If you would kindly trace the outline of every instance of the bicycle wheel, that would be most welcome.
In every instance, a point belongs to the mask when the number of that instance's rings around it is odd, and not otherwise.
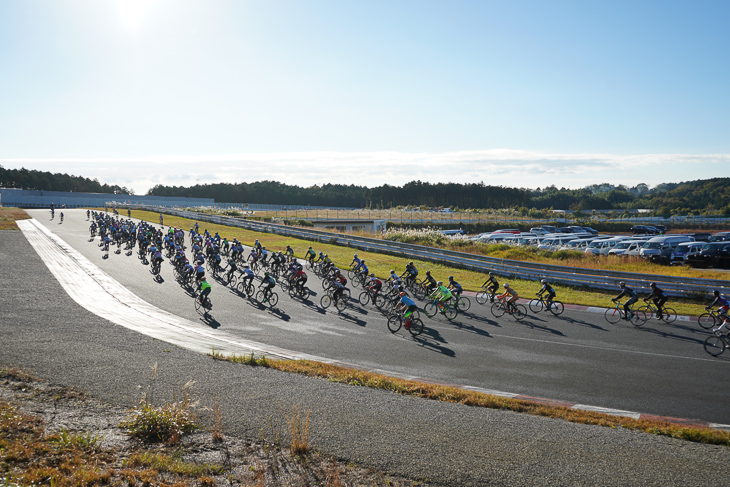
[[[491,313],[492,313],[494,317],[500,317],[504,315],[505,311],[505,310],[504,306],[502,302],[496,302],[492,304],[491,309]]]
[[[349,288],[345,288],[343,291],[342,295],[342,299],[347,303],[348,302],[352,299],[351,296],[351,292]]]
[[[699,316],[698,321],[699,325],[704,329],[710,329],[714,328],[716,324],[716,320],[714,315],[710,313],[705,313]]]
[[[430,318],[433,318],[436,314],[438,312],[438,308],[436,304],[432,302],[428,304],[427,304],[424,309],[425,314]]]
[[[194,301],[195,301],[195,311],[199,313],[202,307],[202,306],[198,298],[196,297]]]
[[[235,288],[237,284],[237,278],[235,275],[231,275],[231,276],[228,282],[231,287],[231,288]]]
[[[279,298],[277,293],[273,291],[269,297],[268,304],[273,307],[277,305],[278,301]]]
[[[527,315],[527,309],[524,305],[520,304],[516,304],[513,310],[512,315],[515,319],[520,320],[524,319]]]
[[[376,294],[374,303],[376,307],[381,308],[385,305],[385,298],[384,296],[380,294]]]
[[[329,295],[325,294],[326,295],[323,295],[320,301],[320,303],[321,307],[325,309],[329,307],[332,303],[332,299]]]
[[[671,323],[675,321],[677,318],[677,314],[675,310],[671,308],[665,308],[667,307],[663,308],[662,316],[662,320],[667,323]]]
[[[549,309],[550,312],[557,316],[558,315],[562,314],[564,310],[564,306],[562,302],[553,300]]]
[[[457,302],[458,311],[463,312],[467,312],[470,308],[471,302],[469,298],[464,296],[460,296]]]
[[[720,336],[713,334],[705,339],[703,346],[707,353],[713,356],[718,356],[723,353],[727,345],[724,338]]]
[[[300,297],[304,300],[308,300],[311,294],[311,290],[307,287],[303,287],[300,293]]]
[[[350,269],[347,271],[347,275],[350,280],[353,280],[355,275],[355,274],[352,269]]]
[[[410,326],[409,325],[408,330],[411,334],[414,337],[419,335],[423,332],[424,326],[423,322],[418,318],[412,318]]]
[[[478,304],[484,305],[489,299],[489,295],[486,291],[481,291],[476,294],[476,300]]]
[[[612,324],[618,323],[622,317],[622,312],[617,308],[608,308],[605,313],[604,316],[607,321]]]
[[[629,321],[635,326],[639,327],[643,326],[647,319],[647,314],[640,309],[632,311]]]
[[[335,304],[335,306],[339,311],[343,311],[346,308],[347,304],[347,303],[343,297],[340,297],[342,298],[336,300],[334,304]]]
[[[529,308],[531,312],[536,313],[542,311],[543,307],[543,301],[540,299],[534,299],[529,302]]]
[[[255,299],[257,302],[262,303],[263,303],[264,297],[264,292],[263,290],[259,290],[256,294]]]
[[[444,305],[444,312],[443,310],[444,315],[447,319],[448,320],[454,320],[458,313],[457,309],[449,305]]]
[[[358,300],[362,306],[363,305],[364,306],[370,303],[370,294],[366,291],[364,291],[359,295]]]
[[[423,286],[417,286],[415,290],[414,291],[414,297],[417,299],[421,300],[425,299],[426,295],[426,292]]]
[[[400,329],[402,325],[402,318],[398,315],[393,315],[388,318],[388,322],[387,325],[389,330],[393,333],[395,333],[400,330]]]

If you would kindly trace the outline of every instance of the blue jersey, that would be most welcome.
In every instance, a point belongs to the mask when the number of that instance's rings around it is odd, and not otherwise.
[[[401,303],[409,307],[412,306],[416,305],[416,303],[409,297],[405,295],[402,298],[401,296],[400,303]]]

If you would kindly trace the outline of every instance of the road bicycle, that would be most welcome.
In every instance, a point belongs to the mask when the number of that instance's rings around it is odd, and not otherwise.
[[[730,329],[723,330],[713,330],[713,334],[706,338],[703,345],[706,352],[713,356],[719,356],[724,352],[726,348],[730,347]]]
[[[206,296],[202,304],[198,296],[195,299],[195,308],[198,313],[201,313],[201,309],[204,315],[207,315],[212,308],[212,303],[209,297]]]
[[[623,303],[616,301],[616,307],[607,309],[604,314],[606,321],[613,324],[617,323],[622,319],[626,319],[626,313],[623,307]],[[642,311],[633,309],[633,307],[630,307],[628,319],[632,324],[638,327],[642,326],[646,321],[646,314]]]
[[[327,309],[330,305],[334,304],[335,308],[339,311],[343,311],[347,306],[346,300],[345,296],[337,297],[333,294],[326,294],[321,297],[320,304],[322,308]]]
[[[255,293],[255,289],[252,280],[248,280],[243,278],[239,278],[237,286],[236,286],[239,293],[245,293],[249,298],[253,297]]]
[[[726,315],[718,313],[718,311],[712,310],[708,307],[706,307],[707,313],[704,313],[698,317],[698,324],[704,329],[710,329],[714,328],[724,321]]]
[[[256,301],[262,304],[267,304],[272,307],[278,303],[278,294],[267,288],[259,290],[256,294]]]
[[[497,296],[497,301],[492,304],[491,311],[493,315],[498,318],[502,316],[506,313],[509,314],[518,320],[522,320],[527,314],[527,310],[525,306],[521,304],[512,303],[502,297]]]
[[[389,316],[387,325],[389,330],[393,333],[399,331],[401,327],[405,327],[414,337],[419,335],[423,332],[424,326],[422,320],[417,316],[417,312],[413,312],[408,318],[404,318],[404,311],[398,311],[393,313]]]
[[[461,312],[465,312],[469,310],[471,305],[471,301],[468,297],[461,295],[457,297],[452,297],[452,299],[455,303],[456,308]]]
[[[159,274],[161,266],[161,261],[159,260],[154,260],[151,265],[151,272],[156,275]]]
[[[665,322],[670,323],[674,322],[677,318],[677,314],[675,310],[671,308],[667,307],[662,307],[662,312],[660,315],[658,309],[654,303],[647,303],[647,305],[639,307],[639,311],[644,313],[647,319],[655,316]]]
[[[556,300],[552,300],[551,305],[548,309],[547,301],[544,296],[537,294],[538,298],[534,299],[529,302],[529,308],[533,313],[537,313],[543,310],[548,310],[557,316],[561,314],[564,310],[564,306],[562,302]]]
[[[433,286],[427,281],[422,280],[417,282],[413,289],[413,293],[416,298],[420,300],[424,300],[435,290],[435,286]]]
[[[307,300],[311,295],[311,291],[308,287],[301,285],[294,285],[289,287],[289,293],[290,297],[294,298],[295,297],[299,297],[303,300]]]
[[[489,301],[493,304],[496,294],[496,293],[487,289],[486,287],[482,287],[480,291],[476,295],[476,300],[479,304],[484,305]]]
[[[350,277],[352,285],[355,287],[365,287],[365,281],[366,279],[362,274],[358,273],[359,274],[355,274],[351,277]]]
[[[380,308],[385,304],[386,298],[379,292],[375,292],[367,288],[359,295],[358,300],[364,307],[371,302],[377,307]]]
[[[429,318],[433,318],[437,313],[443,314],[447,320],[453,320],[457,316],[458,312],[457,308],[447,302],[441,302],[439,296],[425,306],[424,311]]]

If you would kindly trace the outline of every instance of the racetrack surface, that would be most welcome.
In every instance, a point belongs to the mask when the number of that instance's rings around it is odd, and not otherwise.
[[[260,307],[214,280],[211,298],[214,304],[211,320],[203,319],[194,309],[192,296],[174,280],[171,264],[164,262],[159,283],[133,252],[131,256],[110,252],[105,260],[96,240],[89,242],[88,223],[83,210],[66,210],[67,218],[63,225],[50,220],[48,211],[37,210],[28,212],[126,288],[152,305],[212,330],[250,341],[405,376],[420,377],[443,382],[628,411],[730,424],[730,409],[725,406],[730,394],[716,387],[730,370],[730,360],[713,358],[705,353],[702,344],[708,333],[693,322],[679,321],[669,325],[650,320],[639,330],[626,321],[612,326],[599,314],[567,310],[559,317],[531,313],[522,323],[505,316],[495,320],[487,306],[478,305],[474,299],[470,311],[450,323],[442,317],[432,319],[422,316],[427,330],[415,340],[404,330],[393,336],[387,329],[385,317],[372,306],[361,307],[357,302],[343,313],[321,309],[319,305],[322,289],[316,276],[311,275],[308,284],[317,294],[307,302],[291,299],[279,288],[279,304],[274,308]],[[353,298],[360,290],[351,286]],[[518,290],[525,296],[528,290]]]
[[[3,275],[4,290],[14,290],[1,295],[3,344],[0,362],[26,367],[65,385],[74,385],[115,404],[131,406],[139,399],[138,385],[145,386],[150,376],[150,367],[158,362],[157,399],[169,399],[188,379],[196,379],[195,392],[202,397],[217,396],[221,402],[226,433],[258,438],[272,415],[281,424],[281,409],[288,410],[292,403],[312,412],[311,443],[314,448],[360,463],[414,478],[427,478],[439,484],[608,485],[706,485],[728,476],[728,448],[700,445],[641,433],[566,423],[561,421],[416,399],[268,370],[222,363],[117,326],[86,311],[69,298],[19,232],[0,232],[0,254],[5,262],[16,262],[14,271]],[[389,337],[402,345],[423,349],[411,339]],[[216,297],[222,288],[216,287],[213,294],[216,312],[222,307]],[[386,340],[390,335],[383,325],[375,331]],[[178,300],[192,307],[191,297]]]

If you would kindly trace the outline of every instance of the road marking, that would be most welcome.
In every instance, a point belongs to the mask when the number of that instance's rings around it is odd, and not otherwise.
[[[563,342],[550,340],[531,338],[513,336],[498,334],[490,334],[494,337],[510,338],[518,340],[538,342],[542,343],[593,349],[611,351],[625,353],[641,355],[656,356],[670,358],[675,358],[689,360],[711,362],[717,364],[721,363],[725,365],[729,364],[730,362],[723,361],[719,361],[716,359],[697,357],[691,357],[659,353],[655,352],[647,352],[609,347]]]

